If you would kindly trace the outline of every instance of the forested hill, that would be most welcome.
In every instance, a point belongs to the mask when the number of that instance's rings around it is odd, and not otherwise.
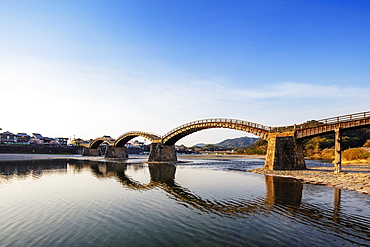
[[[241,138],[228,139],[216,144],[215,145],[223,147],[228,147],[245,148],[252,145],[253,144],[259,140],[261,138],[247,137],[239,137]]]

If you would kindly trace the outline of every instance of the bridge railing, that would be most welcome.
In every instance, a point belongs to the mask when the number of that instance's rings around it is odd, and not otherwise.
[[[321,122],[326,125],[329,124],[333,124],[346,122],[370,118],[370,111],[366,112],[352,114],[335,117],[328,118],[326,119],[319,120],[317,121]]]
[[[144,136],[146,135],[148,136],[152,136],[153,138],[158,137],[158,138],[162,138],[161,136],[157,134],[152,132],[140,131],[129,131],[125,133],[118,137],[116,140],[118,140],[125,136],[127,136],[131,134],[136,134],[134,135],[139,134],[140,136],[140,134]]]
[[[209,123],[229,123],[247,126],[268,131],[270,131],[271,127],[255,123],[242,120],[233,119],[219,118],[215,118],[213,119],[207,119],[199,120],[187,123],[180,126],[172,130],[164,135],[164,136],[168,136],[169,134],[174,133],[181,129],[186,128],[186,127],[198,124]]]
[[[271,132],[285,132],[304,129],[312,128],[322,126],[328,125],[337,124],[348,122],[365,119],[370,118],[370,111],[358,113],[353,114],[345,115],[318,120],[312,120],[302,124],[287,126],[277,127],[273,127],[271,128]]]
[[[110,137],[105,137],[104,136],[96,138],[92,141],[100,141],[98,140],[108,142],[110,143],[115,141],[115,139]]]

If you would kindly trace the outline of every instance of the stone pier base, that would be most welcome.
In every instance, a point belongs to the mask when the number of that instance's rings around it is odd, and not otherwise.
[[[99,156],[99,150],[97,149],[92,149],[85,147],[84,147],[82,151],[82,156]]]
[[[268,146],[266,158],[265,163],[265,168],[271,170],[297,170],[306,169],[304,158],[302,143],[294,137],[294,132],[286,132],[282,133],[270,133],[268,140]]]
[[[175,150],[175,146],[173,145],[165,145],[161,143],[152,143],[151,145],[150,152],[148,160],[150,162],[176,162],[177,160],[176,152]]]
[[[104,158],[122,158],[127,159],[128,157],[128,155],[126,151],[125,147],[107,146]]]

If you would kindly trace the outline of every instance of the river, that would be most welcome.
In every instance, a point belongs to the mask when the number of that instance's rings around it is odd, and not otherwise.
[[[248,172],[248,170],[263,166],[263,160],[255,159],[211,160],[203,159],[191,160],[175,165],[155,165],[129,160],[123,163],[111,163],[95,161],[71,160],[0,161],[0,246],[212,246],[370,246],[370,196],[358,192],[302,183],[292,179],[271,177]]]

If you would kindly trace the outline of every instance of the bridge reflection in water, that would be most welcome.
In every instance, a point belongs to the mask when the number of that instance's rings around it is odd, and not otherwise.
[[[41,245],[39,241],[48,241],[50,247],[62,239],[65,246],[87,245],[88,241],[97,241],[96,246],[113,245],[114,241],[121,241],[119,246],[124,246],[124,242],[131,243],[137,238],[135,247],[147,237],[149,245],[157,237],[166,241],[171,238],[174,244],[181,240],[188,241],[189,245],[205,238],[217,239],[212,245],[224,245],[241,246],[253,241],[260,241],[259,246],[271,244],[272,239],[276,244],[287,245],[292,242],[302,246],[311,246],[310,241],[319,246],[333,240],[336,244],[345,242],[347,246],[352,244],[365,245],[370,243],[370,227],[367,195],[351,191],[342,191],[316,185],[303,184],[295,180],[258,175],[241,171],[215,170],[219,168],[228,169],[230,164],[242,164],[235,161],[223,161],[211,163],[197,163],[177,165],[112,163],[69,160],[45,160],[43,161],[0,162],[0,194],[2,201],[0,213],[2,238],[0,240],[0,246],[12,246]],[[22,244],[17,244],[16,239],[22,239]],[[250,164],[246,160],[244,165]]]
[[[91,190],[93,190],[93,202],[98,202],[96,206],[91,208],[91,212],[96,212],[107,210],[111,210],[123,213],[126,207],[134,207],[145,208],[158,207],[156,212],[161,214],[163,209],[171,211],[172,207],[177,209],[170,213],[179,213],[183,216],[189,214],[189,210],[193,211],[196,215],[207,216],[224,220],[232,219],[236,228],[241,221],[246,222],[250,225],[259,225],[257,231],[263,232],[266,224],[280,225],[280,220],[288,229],[292,224],[298,231],[300,226],[311,231],[313,227],[317,231],[336,236],[344,235],[348,239],[355,239],[359,241],[370,242],[370,224],[367,217],[349,210],[347,204],[344,210],[342,206],[341,190],[337,189],[332,190],[328,188],[321,190],[318,185],[305,185],[293,179],[265,176],[263,181],[265,188],[261,190],[246,186],[245,192],[237,186],[238,193],[234,194],[218,189],[206,190],[206,196],[192,186],[188,188],[179,182],[187,183],[183,175],[210,174],[214,172],[198,173],[199,169],[191,168],[192,165],[185,166],[169,164],[144,164],[138,163],[134,164],[75,160],[46,160],[41,161],[0,162],[0,193],[3,186],[10,186],[14,181],[29,178],[40,180],[44,177],[57,174],[66,175],[68,182],[71,177],[81,178],[93,184]],[[114,195],[106,197],[97,188],[104,187],[108,184],[92,183],[95,178],[109,181],[109,186],[114,189]],[[233,172],[231,178],[237,178],[241,181],[258,175],[239,172],[235,177]],[[145,199],[148,195],[153,200],[153,195],[159,196],[158,191],[166,195],[153,204]],[[146,174],[145,183],[141,179],[135,180],[133,169],[139,174]],[[77,185],[83,185],[83,193],[91,194],[88,185],[78,181]],[[67,185],[57,188],[68,191],[63,195],[68,195],[72,192]],[[131,200],[139,199],[138,204],[125,197],[132,195]],[[84,205],[78,209],[89,211],[88,206]],[[207,185],[209,177],[200,177]],[[223,199],[215,199],[221,190]],[[225,177],[222,171],[218,171],[219,178]],[[210,178],[211,182],[215,182],[222,185],[224,181],[215,181]],[[167,213],[163,213],[164,217],[176,217]],[[120,203],[115,204],[116,195],[124,200],[117,199]],[[129,190],[128,193],[118,193],[122,190]],[[149,192],[151,189],[153,193],[134,193],[136,192]],[[59,183],[62,176],[56,176]],[[119,185],[114,182],[112,186],[111,181],[118,181]],[[67,199],[63,205],[70,204]],[[344,198],[345,203],[348,203],[348,198]],[[326,197],[324,201],[320,201],[322,197]],[[188,168],[192,173],[186,173]],[[123,203],[127,199],[128,205]],[[328,191],[334,194],[328,195]],[[110,207],[104,207],[107,203]],[[105,198],[112,201],[105,201]],[[80,174],[84,176],[74,176]]]
[[[293,179],[269,176],[265,175],[266,197],[253,200],[240,199],[236,201],[204,199],[193,192],[177,183],[175,178],[176,170],[176,166],[172,164],[154,164],[148,163],[148,167],[150,174],[150,182],[146,184],[135,180],[126,174],[128,166],[135,166],[136,169],[147,169],[141,164],[134,164],[90,161],[72,160],[68,161],[54,160],[41,160],[37,161],[21,161],[0,163],[0,185],[4,182],[14,179],[30,176],[37,179],[49,173],[67,173],[67,171],[80,172],[89,169],[98,178],[107,178],[114,177],[126,188],[137,190],[149,190],[155,188],[159,188],[165,191],[171,198],[188,207],[192,207],[201,211],[218,215],[224,217],[247,217],[255,213],[262,214],[268,214],[284,206],[284,214],[289,214],[293,217],[303,217],[307,220],[316,220],[328,217],[328,212],[322,212],[322,210],[314,205],[306,205],[302,206],[302,192],[304,187],[302,183]],[[333,222],[337,223],[343,220],[347,221],[351,218],[344,215],[341,218],[340,209],[341,193],[340,189],[334,189],[334,206],[331,218]],[[367,226],[362,226],[366,229]],[[352,222],[354,224],[360,224]]]

